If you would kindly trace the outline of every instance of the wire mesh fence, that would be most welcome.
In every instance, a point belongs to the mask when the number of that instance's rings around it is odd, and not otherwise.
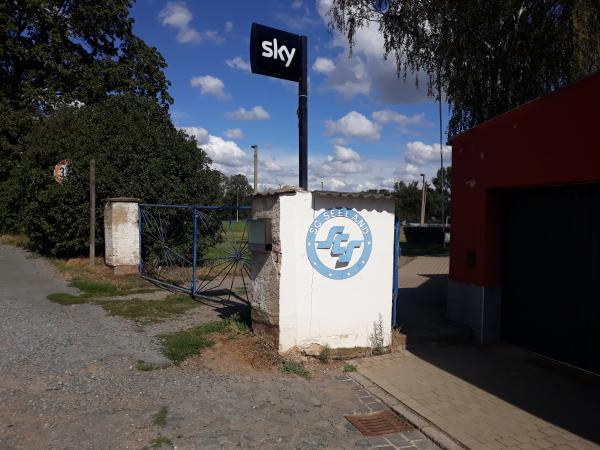
[[[162,205],[140,204],[140,275],[158,285],[172,290],[187,293],[195,297],[224,300],[236,299],[248,302],[250,275],[250,255],[246,223],[250,208],[246,206]]]

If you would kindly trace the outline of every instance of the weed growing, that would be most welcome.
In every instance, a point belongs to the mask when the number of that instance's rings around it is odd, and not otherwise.
[[[166,406],[162,406],[152,417],[152,423],[157,426],[163,427],[166,425],[168,413],[168,409]]]
[[[113,284],[102,282],[92,281],[81,279],[73,279],[70,284],[74,287],[82,291],[83,295],[90,297],[108,297],[121,295],[125,292]]]
[[[142,360],[138,360],[136,363],[136,369],[141,371],[145,371],[146,372],[164,368],[165,366],[160,364],[156,364],[150,363],[147,362]]]
[[[330,362],[331,358],[331,347],[327,344],[326,344],[321,351],[318,358],[319,358],[320,362],[324,364],[328,364]]]
[[[297,362],[289,360],[282,361],[281,370],[285,373],[289,373],[294,374],[307,379],[311,379],[311,374],[304,366],[301,362]]]
[[[179,364],[187,358],[198,354],[204,348],[211,347],[215,343],[207,336],[214,333],[225,333],[233,336],[250,333],[247,325],[239,319],[239,316],[235,315],[229,318],[196,326],[191,328],[170,333],[166,333],[159,336],[162,354],[169,359],[177,364]]]
[[[354,372],[357,370],[357,366],[353,364],[347,363],[346,363],[343,368],[343,372]]]
[[[377,322],[373,322],[373,332],[369,337],[371,344],[371,355],[380,355],[384,353],[385,348],[384,340],[383,323],[383,319],[381,313]]]
[[[161,435],[151,440],[150,443],[152,448],[158,448],[162,446],[163,445],[168,445],[173,446],[173,444],[172,440],[165,436]]]

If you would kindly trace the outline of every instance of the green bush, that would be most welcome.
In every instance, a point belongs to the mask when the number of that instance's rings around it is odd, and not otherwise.
[[[29,196],[25,210],[25,233],[30,237],[32,249],[46,255],[65,257],[86,254],[89,243],[89,159],[96,159],[96,241],[99,252],[103,250],[103,200],[113,197],[136,197],[148,203],[187,204],[214,203],[222,194],[222,175],[209,167],[210,161],[205,152],[197,148],[195,140],[173,126],[167,111],[154,100],[127,95],[113,97],[101,103],[88,107],[64,107],[40,123],[28,137],[25,145],[26,151],[22,182]],[[69,174],[60,185],[55,181],[52,174],[54,165],[63,158],[71,161]]]

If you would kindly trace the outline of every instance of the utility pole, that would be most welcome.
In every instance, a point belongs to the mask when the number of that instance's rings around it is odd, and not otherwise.
[[[321,189],[323,192],[324,188],[324,183],[322,179],[321,181]]]
[[[90,200],[90,214],[89,218],[90,222],[90,231],[89,254],[89,262],[90,266],[94,266],[95,260],[95,201],[96,167],[95,160],[91,158],[90,163],[90,178],[89,182]]]
[[[422,178],[422,184],[423,182],[422,189],[422,195],[421,210],[420,225],[423,226],[425,225],[425,217],[426,197],[426,189],[425,174],[421,173],[423,174],[420,174]]]
[[[445,215],[446,217],[445,208],[445,177],[443,157],[443,142],[442,119],[442,102],[441,79],[441,75],[438,70],[438,83],[439,105],[439,124],[440,146],[440,152],[441,184],[442,188],[441,195],[441,204],[442,226],[444,230],[445,224]]]
[[[255,144],[250,146],[253,148],[254,152],[254,179],[253,184],[254,194],[258,194],[258,146]]]

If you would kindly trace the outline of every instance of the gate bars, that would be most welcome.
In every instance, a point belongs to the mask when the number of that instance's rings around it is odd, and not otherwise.
[[[140,276],[161,287],[178,292],[186,293],[195,298],[202,298],[212,300],[229,300],[233,297],[248,303],[250,272],[250,255],[247,239],[246,218],[249,206],[168,205],[158,204],[139,204]]]

